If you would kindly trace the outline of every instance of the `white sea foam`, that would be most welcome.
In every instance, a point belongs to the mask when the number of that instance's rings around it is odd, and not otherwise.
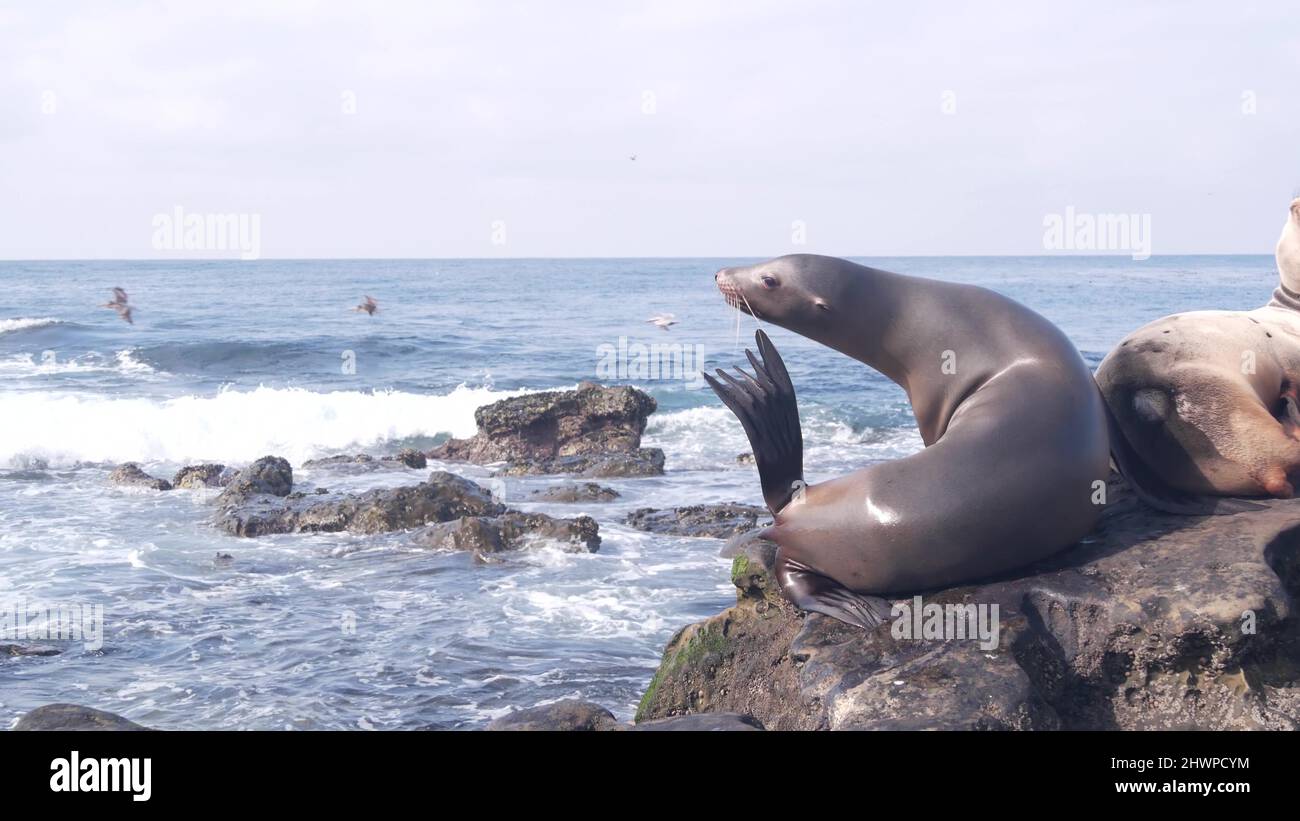
[[[59,319],[48,317],[42,318],[22,318],[0,319],[0,334],[32,328],[42,327],[63,322]]]
[[[741,426],[729,410],[721,406],[695,408],[651,416],[643,444],[664,449],[669,468],[708,469],[735,464],[737,455],[750,453],[750,446]],[[857,428],[838,418],[828,408],[808,407],[802,420],[806,463],[810,468],[827,459],[829,466],[839,467],[841,460],[860,463],[865,460],[898,458],[920,450],[922,443],[915,427]]]
[[[35,456],[56,465],[82,461],[188,462],[206,460],[240,463],[268,454],[283,455],[295,464],[315,456],[352,447],[369,447],[389,440],[444,433],[463,438],[475,433],[474,410],[480,406],[524,391],[505,392],[461,386],[446,395],[424,395],[394,391],[370,392],[345,391],[317,392],[294,388],[227,389],[209,396],[190,395],[167,400],[34,391],[7,395],[3,400],[4,425],[0,427],[0,465]]]
[[[656,413],[650,417],[643,444],[648,447],[661,447],[664,451],[669,469],[707,469],[734,463],[737,454],[750,451],[749,445],[742,428],[730,411],[722,406],[708,406],[666,413]]]
[[[118,351],[110,361],[96,354],[66,359],[53,358],[47,359],[31,354],[16,354],[0,360],[0,373],[22,376],[34,376],[58,374],[105,372],[114,372],[125,375],[141,376],[158,374],[155,368],[137,360],[133,349]]]

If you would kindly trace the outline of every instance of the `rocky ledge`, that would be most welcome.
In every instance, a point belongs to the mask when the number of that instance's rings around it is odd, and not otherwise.
[[[472,551],[481,558],[494,553],[520,549],[539,542],[557,542],[570,549],[593,552],[599,548],[598,524],[588,516],[562,520],[541,514],[513,511],[493,499],[488,489],[452,473],[436,471],[419,485],[376,489],[357,494],[333,493],[320,488],[311,493],[293,491],[292,468],[285,459],[267,456],[240,471],[218,498],[217,525],[232,535],[250,537],[287,533],[347,531],[361,535],[413,529],[412,542],[423,546]]]
[[[644,721],[634,725],[619,723],[612,713],[597,704],[576,699],[569,699],[541,706],[515,711],[490,723],[486,729],[490,731],[739,731],[764,730],[763,724],[752,717],[734,714],[696,714]]]
[[[637,509],[627,516],[625,523],[634,528],[651,533],[694,537],[731,538],[752,530],[761,523],[770,523],[771,517],[766,508],[736,503],[698,505],[662,510],[647,508]]]
[[[1292,729],[1300,725],[1300,616],[1292,607],[1300,582],[1300,501],[1270,503],[1267,510],[1227,517],[1177,517],[1151,512],[1112,483],[1109,507],[1095,533],[1074,548],[1013,578],[924,594],[923,605],[998,605],[998,645],[986,648],[979,639],[913,639],[900,628],[919,619],[899,619],[868,633],[820,615],[798,613],[778,594],[771,576],[775,545],[755,538],[741,545],[731,570],[738,603],[719,615],[684,628],[672,637],[638,711],[638,722],[687,714],[737,713],[757,717],[768,729]],[[932,621],[923,607],[922,636]]]
[[[609,387],[584,382],[574,390],[545,392],[509,398],[476,409],[477,434],[468,439],[452,439],[428,453],[430,458],[479,464],[508,463],[500,472],[504,475],[528,475],[570,473],[591,477],[662,475],[664,458],[661,450],[639,447],[648,416],[657,408],[655,400],[643,391],[627,386]]]

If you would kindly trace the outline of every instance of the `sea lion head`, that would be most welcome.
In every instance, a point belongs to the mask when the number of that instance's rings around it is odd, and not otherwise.
[[[816,339],[829,318],[842,310],[847,301],[846,294],[854,276],[847,262],[836,258],[809,254],[795,254],[780,257],[754,265],[723,268],[715,273],[715,282],[728,303],[742,311],[805,336]]]
[[[1276,258],[1281,284],[1294,293],[1300,293],[1300,197],[1291,202],[1288,215],[1276,251]]]

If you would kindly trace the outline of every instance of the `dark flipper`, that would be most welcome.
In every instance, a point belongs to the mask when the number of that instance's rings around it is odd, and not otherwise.
[[[821,575],[799,562],[788,559],[778,559],[776,571],[777,580],[787,598],[800,609],[824,614],[843,622],[871,631],[888,619],[891,611],[891,604],[884,599],[853,592],[827,576]]]
[[[737,368],[739,379],[717,369],[718,380],[705,373],[704,378],[727,407],[738,417],[750,441],[759,473],[765,502],[774,515],[788,503],[802,481],[802,439],[795,392],[787,370],[771,341],[761,329],[755,335],[762,362],[746,349],[746,355],[755,372],[754,377]]]
[[[1202,496],[1186,493],[1170,486],[1145,463],[1130,444],[1103,394],[1102,403],[1106,412],[1111,454],[1117,470],[1138,496],[1149,505],[1160,511],[1183,515],[1230,515],[1243,512],[1266,509],[1266,505],[1240,498]]]

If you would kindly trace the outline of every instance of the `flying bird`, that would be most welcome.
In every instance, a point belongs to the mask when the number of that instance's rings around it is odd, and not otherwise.
[[[654,324],[662,330],[668,331],[672,325],[677,324],[673,314],[658,314],[645,321]]]
[[[629,156],[630,161],[636,161],[638,156],[634,154]]]
[[[356,312],[363,312],[373,316],[378,309],[377,301],[373,297],[366,295],[363,302],[351,309]]]
[[[114,297],[112,301],[104,304],[100,307],[113,309],[118,313],[119,317],[130,324],[133,324],[132,313],[132,309],[128,302],[128,296],[124,289],[115,286],[112,291]]]

